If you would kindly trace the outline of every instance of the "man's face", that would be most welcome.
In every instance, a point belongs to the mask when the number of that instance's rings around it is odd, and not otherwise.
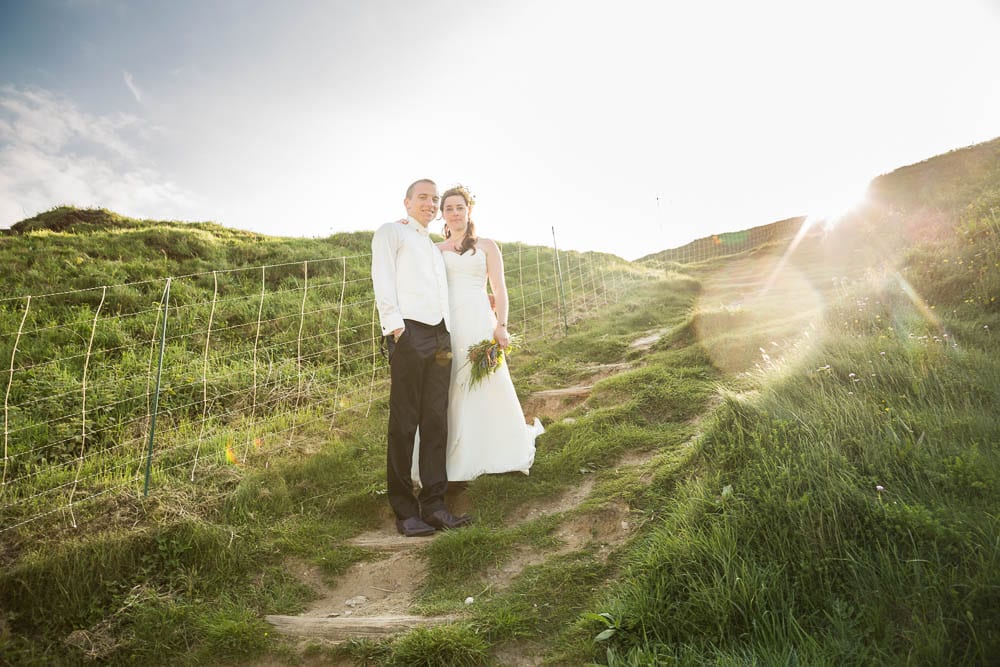
[[[436,185],[424,182],[414,185],[411,197],[404,199],[404,205],[408,214],[426,227],[435,216],[437,212],[440,199]]]

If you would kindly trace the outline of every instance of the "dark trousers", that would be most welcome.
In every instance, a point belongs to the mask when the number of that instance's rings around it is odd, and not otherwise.
[[[450,336],[443,321],[434,326],[410,320],[404,320],[405,330],[397,343],[388,337],[389,358],[391,379],[387,455],[387,490],[390,504],[397,518],[403,519],[444,509],[444,495],[447,488],[446,456],[447,442],[447,411],[451,370],[451,351]],[[415,435],[419,425],[420,437],[419,470],[422,486],[418,498],[414,497],[411,470]]]

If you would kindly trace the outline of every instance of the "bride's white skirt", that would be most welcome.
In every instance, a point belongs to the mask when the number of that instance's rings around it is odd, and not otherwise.
[[[448,413],[447,477],[449,481],[470,481],[483,474],[518,471],[527,474],[534,461],[536,437],[544,431],[541,422],[536,418],[533,424],[526,424],[506,363],[474,387],[469,387],[470,368],[467,356],[468,347],[492,337],[496,322],[485,288],[486,278],[485,252],[477,251],[476,255],[445,252],[444,257],[448,275],[452,350],[453,354]],[[412,479],[418,482],[419,432],[413,458]]]
[[[537,417],[532,425],[526,423],[506,366],[501,367],[492,376],[470,390],[463,386],[453,386],[449,404],[449,433],[446,460],[448,481],[472,481],[481,475],[516,471],[528,474],[535,457],[535,439],[545,430]],[[419,484],[419,431],[415,443],[411,478]]]

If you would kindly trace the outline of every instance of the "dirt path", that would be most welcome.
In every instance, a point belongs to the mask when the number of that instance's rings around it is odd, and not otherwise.
[[[333,586],[327,585],[317,568],[301,562],[288,564],[291,570],[321,595],[308,609],[299,616],[268,616],[267,620],[279,633],[337,644],[351,638],[372,638],[389,636],[418,627],[448,623],[455,618],[414,616],[409,610],[426,577],[426,567],[421,550],[436,537],[408,538],[397,535],[390,517],[383,526],[349,540],[349,544],[377,552],[382,558],[354,564]],[[527,548],[518,549],[505,563],[486,572],[487,583],[493,591],[505,589],[524,569],[554,556],[572,552],[596,542],[599,555],[606,556],[627,539],[635,529],[626,503],[610,504],[584,514],[571,514],[557,529],[560,547],[546,552]],[[557,419],[587,400],[595,381],[630,368],[632,364],[609,364],[592,367],[593,374],[578,386],[538,392],[524,401],[524,411],[529,421],[537,417]],[[509,518],[509,525],[517,525],[551,515],[567,513],[581,505],[590,496],[595,480],[588,476],[584,482],[551,499],[520,509]],[[667,331],[658,330],[645,333],[632,344],[637,349],[648,349]],[[648,463],[655,453],[626,455],[618,467],[638,467]],[[448,498],[453,510],[460,513],[468,509],[463,492]],[[536,664],[529,659],[505,654],[503,664]]]

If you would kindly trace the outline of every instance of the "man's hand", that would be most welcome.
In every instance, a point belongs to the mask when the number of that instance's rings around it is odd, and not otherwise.
[[[405,328],[401,327],[396,329],[393,332],[394,342],[398,342],[398,341],[405,329]]]

